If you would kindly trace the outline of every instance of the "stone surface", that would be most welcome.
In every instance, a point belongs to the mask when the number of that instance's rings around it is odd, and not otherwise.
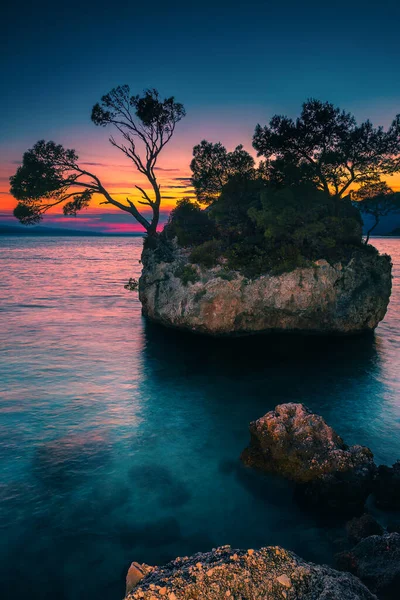
[[[366,513],[360,517],[354,518],[347,523],[346,524],[346,530],[348,539],[352,544],[357,543],[363,539],[372,535],[383,535],[383,529],[381,525],[376,521],[372,515]]]
[[[201,268],[197,265],[188,266],[194,276],[191,282],[185,283],[181,272],[188,264],[188,251],[176,248],[171,255],[164,255],[161,251],[146,249],[142,255],[143,271],[139,283],[139,293],[144,315],[153,321],[175,328],[217,336],[275,332],[290,332],[320,334],[351,334],[373,330],[385,316],[391,291],[391,266],[390,257],[356,250],[348,263],[331,265],[325,259],[317,260],[313,267],[302,268],[277,276],[266,275],[253,279],[247,279],[236,271],[227,271],[223,263],[211,269]]]
[[[250,423],[251,444],[242,452],[243,463],[267,472],[279,474],[299,484],[297,490],[298,498],[313,506],[350,513],[360,511],[372,489],[373,479],[376,470],[372,453],[368,448],[360,446],[347,446],[340,437],[324,420],[321,416],[315,414],[302,404],[288,403],[280,405],[256,421]]]
[[[397,461],[391,468],[384,465],[379,466],[378,469],[374,484],[374,490],[375,502],[380,508],[388,510],[400,510],[400,461]]]
[[[126,594],[128,594],[132,589],[136,587],[139,582],[143,579],[145,575],[152,571],[152,567],[145,564],[140,564],[136,562],[132,562],[127,574],[126,579]]]
[[[339,569],[345,570],[357,575],[381,600],[397,600],[400,596],[400,534],[396,533],[387,533],[380,536],[376,535],[368,537],[360,541],[350,552],[342,553],[337,556],[337,565]]]
[[[315,600],[377,600],[375,596],[353,575],[336,571],[328,567],[305,562],[294,554],[278,547],[270,547],[259,550],[233,550],[228,545],[206,553],[199,553],[190,557],[178,558],[162,567],[155,567],[127,597],[131,600],[225,600],[229,598],[233,600]]]

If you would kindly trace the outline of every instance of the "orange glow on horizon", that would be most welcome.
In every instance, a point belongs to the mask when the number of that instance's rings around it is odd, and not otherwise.
[[[105,187],[115,199],[124,202],[128,198],[136,203],[141,200],[141,193],[134,185],[138,185],[151,194],[152,188],[144,176],[137,172],[134,166],[113,151],[100,157],[91,151],[93,146],[89,146],[81,155],[80,164],[100,178]],[[177,200],[185,196],[194,197],[193,190],[189,180],[191,174],[189,166],[191,158],[191,146],[184,149],[180,143],[167,149],[165,158],[156,169],[157,178],[160,185],[163,199],[161,208],[164,222],[168,213],[175,207]],[[93,198],[90,207],[80,213],[78,218],[63,216],[61,207],[55,207],[48,212],[44,218],[42,224],[54,226],[58,224],[64,226],[68,223],[79,228],[99,229],[112,232],[127,232],[142,231],[142,227],[133,220],[129,222],[129,215],[123,213],[126,217],[126,223],[112,221],[108,223],[102,216],[120,214],[121,210],[111,205],[103,205],[104,199],[101,195],[96,194]],[[12,160],[8,158],[0,163],[0,218],[4,218],[11,224],[18,224],[12,215],[16,202],[9,192],[9,178],[15,171],[22,156],[12,157]],[[400,174],[385,178],[389,186],[396,191],[400,191]],[[137,203],[138,208],[144,215],[151,212],[149,208]],[[101,218],[95,217],[101,213]]]

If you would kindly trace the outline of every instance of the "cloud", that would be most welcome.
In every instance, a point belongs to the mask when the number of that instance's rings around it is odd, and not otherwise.
[[[176,172],[180,170],[177,168],[168,168],[158,167],[154,167],[154,170],[157,170],[167,172]]]
[[[188,185],[191,185],[192,183],[192,178],[188,177],[177,177],[173,179],[176,181],[188,182]]]

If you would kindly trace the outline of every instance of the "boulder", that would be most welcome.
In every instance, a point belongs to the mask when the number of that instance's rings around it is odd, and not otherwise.
[[[162,567],[156,567],[125,597],[130,600],[187,600],[191,599],[206,600],[259,600],[263,599],[276,600],[377,600],[375,596],[353,575],[336,571],[328,567],[305,562],[294,554],[279,547],[269,547],[258,550],[233,550],[227,545],[206,553],[199,553],[190,557],[178,558]]]
[[[373,593],[376,593],[381,600],[398,600],[400,587],[400,534],[396,533],[387,533],[380,536],[374,535],[361,540],[350,552],[340,553],[336,558],[337,567],[342,570],[348,571],[358,576]]]
[[[324,420],[321,416],[315,414],[302,404],[289,403],[280,405],[256,421],[250,423],[250,446],[243,451],[241,458],[246,465],[254,467],[266,472],[279,474],[297,483],[297,498],[311,506],[347,513],[355,513],[362,510],[366,499],[371,492],[374,474],[376,469],[371,450],[362,446],[347,446],[340,437]]]
[[[156,246],[151,249],[147,247],[142,254],[143,271],[139,281],[139,297],[142,304],[143,315],[152,321],[174,328],[216,336],[245,335],[257,333],[287,332],[317,334],[354,334],[373,330],[385,316],[391,291],[391,257],[364,250],[355,250],[351,258],[340,263],[330,264],[324,259],[318,260],[311,267],[301,268],[278,275],[265,275],[252,279],[247,278],[237,271],[229,270],[223,262],[212,268],[206,268],[189,262],[190,251],[176,246],[166,250]]]
[[[360,517],[354,518],[347,523],[346,524],[346,530],[348,539],[350,543],[355,544],[359,542],[363,539],[372,535],[383,535],[383,528],[370,514],[366,513]]]
[[[383,465],[379,466],[374,483],[374,496],[376,505],[380,508],[388,510],[400,510],[400,462],[399,460],[391,467]]]

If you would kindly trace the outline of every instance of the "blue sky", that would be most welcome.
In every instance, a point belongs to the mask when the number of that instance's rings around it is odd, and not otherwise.
[[[203,138],[221,141],[231,147],[242,142],[250,151],[252,133],[257,122],[266,123],[274,113],[296,116],[303,101],[309,97],[330,101],[354,113],[358,119],[370,118],[376,124],[387,125],[400,110],[400,95],[398,26],[400,15],[400,3],[391,0],[378,3],[352,2],[235,2],[206,0],[200,3],[176,2],[106,3],[101,1],[77,3],[39,1],[35,2],[10,2],[3,11],[0,62],[2,76],[0,82],[0,182],[4,185],[23,151],[40,138],[53,139],[82,150],[86,159],[112,160],[104,132],[99,132],[90,121],[91,106],[105,93],[118,84],[129,83],[133,91],[156,86],[164,95],[174,95],[187,108],[187,117],[181,125],[170,151],[183,175],[187,174],[192,146]]]

